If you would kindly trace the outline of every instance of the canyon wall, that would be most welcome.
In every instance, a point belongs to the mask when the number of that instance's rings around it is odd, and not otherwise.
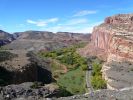
[[[109,61],[111,60],[122,61],[124,60],[133,61],[133,14],[120,14],[118,15],[106,18],[104,22],[101,25],[94,27],[93,32],[91,38],[91,43],[87,46],[81,50],[79,50],[79,52],[85,54],[83,55],[87,55],[91,54],[92,51],[96,52],[97,55],[102,55],[102,56],[107,59],[104,59]],[[90,48],[91,46],[91,49],[87,49]]]
[[[112,29],[107,28],[110,32],[110,36],[109,36],[107,41],[106,41],[103,43],[108,45],[106,45],[107,49],[105,47],[103,48],[107,50],[108,57],[107,60],[109,63],[111,60],[120,61],[129,61],[133,62],[133,14],[129,14],[123,15],[125,14],[121,14],[116,16],[106,18],[104,23],[106,26],[104,27],[107,27],[107,25]],[[105,34],[104,36],[106,36]],[[103,40],[104,42],[104,39]]]
[[[94,55],[95,55],[106,61],[106,62],[103,66],[102,70],[103,74],[103,77],[107,80],[107,84],[109,89],[119,89],[127,87],[133,86],[133,82],[131,81],[132,79],[130,78],[132,74],[130,72],[133,67],[133,63],[132,65],[133,59],[133,14],[120,14],[110,17],[106,18],[104,22],[101,25],[94,27],[91,39],[91,43],[89,44],[84,48],[79,50],[80,53],[85,56]],[[116,80],[116,76],[118,76],[117,78]],[[120,75],[117,75],[118,74]],[[129,79],[131,80],[128,80]]]

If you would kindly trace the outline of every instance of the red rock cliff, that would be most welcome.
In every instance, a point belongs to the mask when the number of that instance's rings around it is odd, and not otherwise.
[[[96,55],[101,57],[105,59],[110,61],[111,60],[121,61],[127,59],[125,60],[132,61],[133,61],[133,14],[120,14],[118,15],[106,18],[103,24],[102,24],[98,26],[94,27],[91,39],[91,43],[83,49],[79,51],[81,52],[81,53],[85,55],[96,54]]]
[[[128,87],[132,87],[133,85],[133,79],[132,75],[133,75],[132,71],[133,67],[133,14],[120,14],[118,15],[106,18],[103,24],[100,25],[95,27],[94,28],[91,39],[91,43],[89,44],[84,48],[79,50],[80,53],[85,56],[94,55],[95,55],[105,60],[107,62],[103,64],[102,70],[103,74],[103,78],[107,81],[107,85],[108,89],[122,89]]]

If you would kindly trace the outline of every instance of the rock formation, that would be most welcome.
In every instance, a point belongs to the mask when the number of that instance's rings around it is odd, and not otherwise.
[[[20,32],[14,33],[14,37],[17,37],[17,39],[8,45],[4,47],[8,49],[16,49],[21,50],[21,49],[29,51],[33,51],[46,50],[51,50],[60,48],[68,46],[76,43],[83,42],[88,42],[88,38],[90,38],[90,34],[73,33],[67,32],[61,32],[55,33],[44,31],[27,31],[23,32]]]
[[[91,94],[87,94],[89,93],[81,95],[76,95],[68,97],[63,97],[56,99],[51,99],[54,100],[126,100],[124,99],[129,100],[131,100],[133,97],[132,93],[133,95],[133,88],[129,88],[131,89],[128,89],[117,91],[104,89],[102,90],[95,91],[93,95]]]
[[[5,87],[0,88],[0,92],[1,92],[0,96],[0,100],[132,100],[133,96],[132,93],[133,95],[133,87],[129,89],[120,90],[120,91],[109,90],[103,89],[105,90],[95,91],[93,95],[88,93],[81,95],[77,95],[66,97],[64,97],[56,98],[56,95],[58,95],[58,90],[56,90],[52,91],[45,87],[41,87],[36,89],[31,88],[31,86],[34,84],[30,82],[26,82],[28,83],[25,83],[17,85],[9,85]]]
[[[133,62],[133,14],[120,14],[110,17],[106,18],[103,24],[100,25],[95,27],[94,28],[91,39],[91,43],[87,46],[79,51],[82,55],[88,55],[93,54],[91,55],[96,55],[106,61],[106,64],[103,65],[103,75],[104,77],[107,81],[108,88],[113,89],[118,89],[133,86],[133,82],[131,80],[133,80],[131,77],[130,69],[133,68],[133,64],[130,62]],[[116,69],[112,67],[115,66],[116,68]],[[117,78],[115,77],[118,76]],[[128,80],[129,78],[130,80]],[[122,66],[124,67],[121,67]]]
[[[52,75],[50,71],[50,68],[47,67],[50,66],[47,62],[43,61],[41,61],[41,59],[36,56],[35,57],[33,53],[27,53],[27,51],[17,50],[7,50],[10,52],[14,54],[17,54],[17,56],[11,59],[10,59],[3,61],[0,62],[0,81],[1,79],[7,83],[4,85],[8,84],[16,84],[26,82],[32,82],[37,81],[45,83],[50,83],[52,80]]]
[[[2,46],[9,43],[15,39],[13,36],[13,35],[10,34],[1,30],[0,31],[0,46]]]
[[[49,90],[47,87],[43,86],[42,87],[40,83],[33,82],[35,83],[31,82],[26,82],[21,84],[15,85],[14,84],[3,87],[0,87],[0,94],[1,92],[0,96],[0,100],[43,100],[41,99],[45,100],[45,98],[51,97],[57,94],[58,90],[56,90],[56,89],[52,91],[53,90]]]

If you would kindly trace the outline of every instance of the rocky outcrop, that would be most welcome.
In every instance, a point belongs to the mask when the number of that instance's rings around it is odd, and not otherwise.
[[[112,62],[108,62],[104,64],[102,68],[103,76],[107,82],[107,87],[112,90],[117,90],[128,87],[132,87],[133,85],[133,78],[131,77],[133,74],[133,63],[129,62],[122,62],[110,61]]]
[[[123,89],[118,91],[114,90],[109,90],[105,89],[92,92],[94,93],[92,94],[88,93],[80,95],[76,95],[65,97],[61,97],[57,98],[56,96],[58,95],[59,91],[58,89],[52,90],[53,91],[49,90],[46,86],[40,86],[36,88],[33,88],[33,87],[35,83],[29,82],[25,82],[27,83],[24,83],[16,85],[9,85],[4,87],[0,87],[0,100],[111,100],[109,99],[114,100],[132,100],[133,98],[133,87]]]
[[[2,46],[11,42],[16,38],[12,37],[14,36],[10,34],[1,30],[0,31],[0,46]]]
[[[96,91],[92,94],[87,94],[89,93],[81,95],[76,95],[69,97],[63,97],[56,99],[51,99],[54,100],[126,100],[124,99],[129,100],[133,99],[133,88],[126,88],[128,89],[118,91],[110,90],[103,90],[105,89],[97,91]]]
[[[106,61],[106,64],[103,65],[103,70],[102,68],[103,74],[103,76],[107,81],[108,88],[113,89],[118,89],[123,88],[129,86],[133,86],[133,83],[128,80],[130,78],[133,80],[133,78],[131,78],[128,72],[125,68],[128,68],[130,67],[130,62],[133,62],[133,14],[120,14],[110,17],[106,18],[103,24],[100,25],[95,27],[94,28],[91,39],[91,43],[87,46],[79,51],[82,55],[96,55]],[[113,72],[112,70],[113,66],[114,66],[119,69],[113,69]],[[116,81],[116,77],[115,73],[117,73],[119,77],[118,76]],[[121,67],[122,65],[124,68],[122,68],[122,69],[126,71],[121,71]],[[123,75],[123,73],[127,75],[127,76],[121,76],[121,74]],[[118,62],[113,65],[112,67],[111,63],[113,64],[114,62]],[[117,84],[114,88],[113,84]],[[120,85],[121,85],[121,87],[117,86]],[[133,67],[132,63],[131,66],[132,67]],[[121,63],[123,64],[118,64]],[[123,84],[121,83],[124,82]]]
[[[122,90],[117,91],[111,90],[107,90],[105,89],[93,92],[93,94],[86,93],[86,94],[70,96],[68,97],[62,97],[58,98],[55,96],[57,96],[59,92],[60,91],[56,89],[52,91],[50,90],[45,86],[40,86],[36,88],[34,88],[32,87],[36,84],[31,82],[27,82],[25,83],[24,83],[16,85],[9,85],[4,87],[0,87],[0,100],[111,100],[109,99],[114,100],[132,100],[133,98],[133,87],[129,88],[126,88]]]
[[[37,56],[35,56],[31,53],[26,54],[28,53],[26,51],[18,50],[10,50],[10,52],[11,52],[18,55],[19,56],[13,57],[15,58],[5,60],[5,61],[0,62],[0,85],[15,84],[26,82],[32,82],[37,81],[45,83],[50,83],[52,80],[52,76],[50,70],[51,69],[47,67],[51,65],[48,64],[48,62],[43,61],[42,62],[40,58],[37,58]]]
[[[45,87],[46,86],[41,86],[41,84],[39,83],[26,82],[21,84],[15,85],[9,85],[4,87],[0,87],[0,100],[41,100],[39,99],[43,100],[41,99],[45,100],[45,98],[51,97],[55,95],[57,92],[57,90],[52,91]]]

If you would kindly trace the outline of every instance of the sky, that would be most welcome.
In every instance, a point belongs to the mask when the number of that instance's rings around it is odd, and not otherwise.
[[[92,32],[94,26],[96,26],[103,22],[104,20],[107,16],[111,16],[116,14],[127,13],[133,13],[133,0],[0,0],[0,29],[11,33],[16,32],[20,32],[30,30],[46,31],[59,32],[59,31],[66,32],[90,33]]]

